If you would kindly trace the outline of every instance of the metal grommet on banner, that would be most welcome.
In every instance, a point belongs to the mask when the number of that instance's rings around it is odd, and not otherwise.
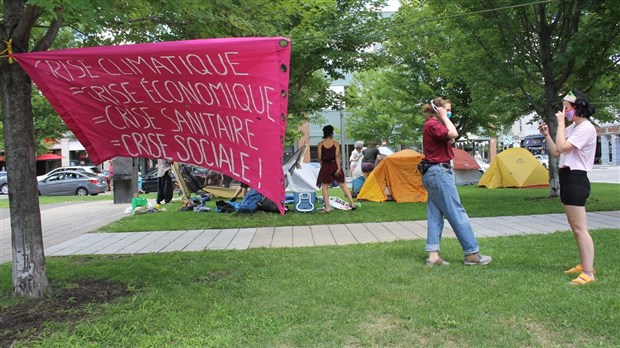
[[[284,121],[286,120],[286,116],[283,112],[281,115],[281,120]]]
[[[281,64],[281,71],[283,72],[287,72],[287,66],[285,64]]]
[[[281,92],[281,96],[284,98],[288,97],[287,96],[287,94],[286,90],[282,90]]]
[[[282,134],[280,137],[280,143],[283,143],[284,142],[284,138]]]
[[[279,42],[280,46],[283,47],[283,48],[288,46],[288,41],[283,39],[282,38]]]

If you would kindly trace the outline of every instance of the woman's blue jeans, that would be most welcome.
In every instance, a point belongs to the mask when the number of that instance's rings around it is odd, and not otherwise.
[[[451,168],[446,168],[440,165],[434,165],[429,168],[427,172],[423,175],[423,184],[428,193],[427,212],[427,239],[425,249],[428,252],[440,250],[440,244],[444,222],[444,216],[447,219],[455,233],[461,245],[465,255],[475,254],[480,250],[468,216],[461,202],[456,188],[454,176]]]

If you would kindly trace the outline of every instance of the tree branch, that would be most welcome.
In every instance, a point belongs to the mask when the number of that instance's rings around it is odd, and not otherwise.
[[[13,29],[14,30],[9,31],[8,36],[13,39],[13,46],[16,53],[28,51],[28,47],[31,29],[35,24],[37,20],[41,14],[41,9],[37,6],[26,5],[24,12],[19,21]]]
[[[43,37],[37,42],[32,50],[33,52],[42,51],[47,51],[54,41],[62,25],[63,21],[62,10],[56,10],[57,16],[52,22],[50,26]]]

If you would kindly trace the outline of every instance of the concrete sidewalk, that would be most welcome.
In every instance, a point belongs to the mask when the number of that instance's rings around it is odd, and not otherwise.
[[[106,200],[93,202],[51,206],[42,206],[41,211],[46,256],[57,256],[99,254],[133,254],[180,251],[221,250],[243,250],[251,248],[302,247],[372,243],[402,240],[424,239],[426,235],[426,220],[376,223],[362,223],[348,224],[227,229],[114,233],[87,233],[122,217],[128,205],[118,204]],[[475,233],[479,238],[502,236],[551,233],[569,229],[564,213],[543,215],[514,216],[475,218],[471,219]],[[620,228],[620,211],[588,213],[589,229],[610,228]],[[0,218],[0,263],[8,262],[12,260],[10,224],[10,219],[3,214]],[[455,238],[454,233],[446,222],[443,236],[447,238]]]
[[[41,205],[40,210],[43,233],[43,238],[46,254],[49,248],[85,234],[106,225],[123,217],[125,208],[131,205],[115,205],[111,199],[106,201],[78,202],[55,204]],[[9,209],[0,209],[0,263],[8,262],[12,260],[11,229]]]

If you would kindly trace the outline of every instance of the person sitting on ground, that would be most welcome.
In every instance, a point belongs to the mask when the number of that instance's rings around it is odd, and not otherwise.
[[[230,187],[234,180],[231,176],[227,175],[223,174],[225,175],[222,175],[222,182],[221,186],[222,186],[226,188],[230,188]]]
[[[362,172],[365,178],[368,178],[368,176],[374,169],[377,164],[381,161],[381,157],[379,149],[378,150],[376,141],[371,141],[369,145],[363,152],[363,157],[361,165]]]
[[[206,178],[206,184],[209,186],[222,186],[223,180],[223,175],[219,172],[214,170],[210,170]]]
[[[235,193],[231,199],[230,200],[231,202],[235,202],[236,201],[238,196],[240,195],[244,198],[247,194],[249,186],[247,184],[241,183],[240,185],[235,192]]]
[[[345,177],[344,172],[341,167],[340,146],[338,142],[333,140],[334,126],[328,125],[323,128],[323,140],[317,146],[320,169],[317,179],[317,186],[321,187],[325,206],[324,212],[330,212],[329,199],[329,195],[328,191],[330,183],[337,181],[340,187],[343,191],[350,202],[352,210],[356,207],[350,191],[348,187],[345,183]]]

